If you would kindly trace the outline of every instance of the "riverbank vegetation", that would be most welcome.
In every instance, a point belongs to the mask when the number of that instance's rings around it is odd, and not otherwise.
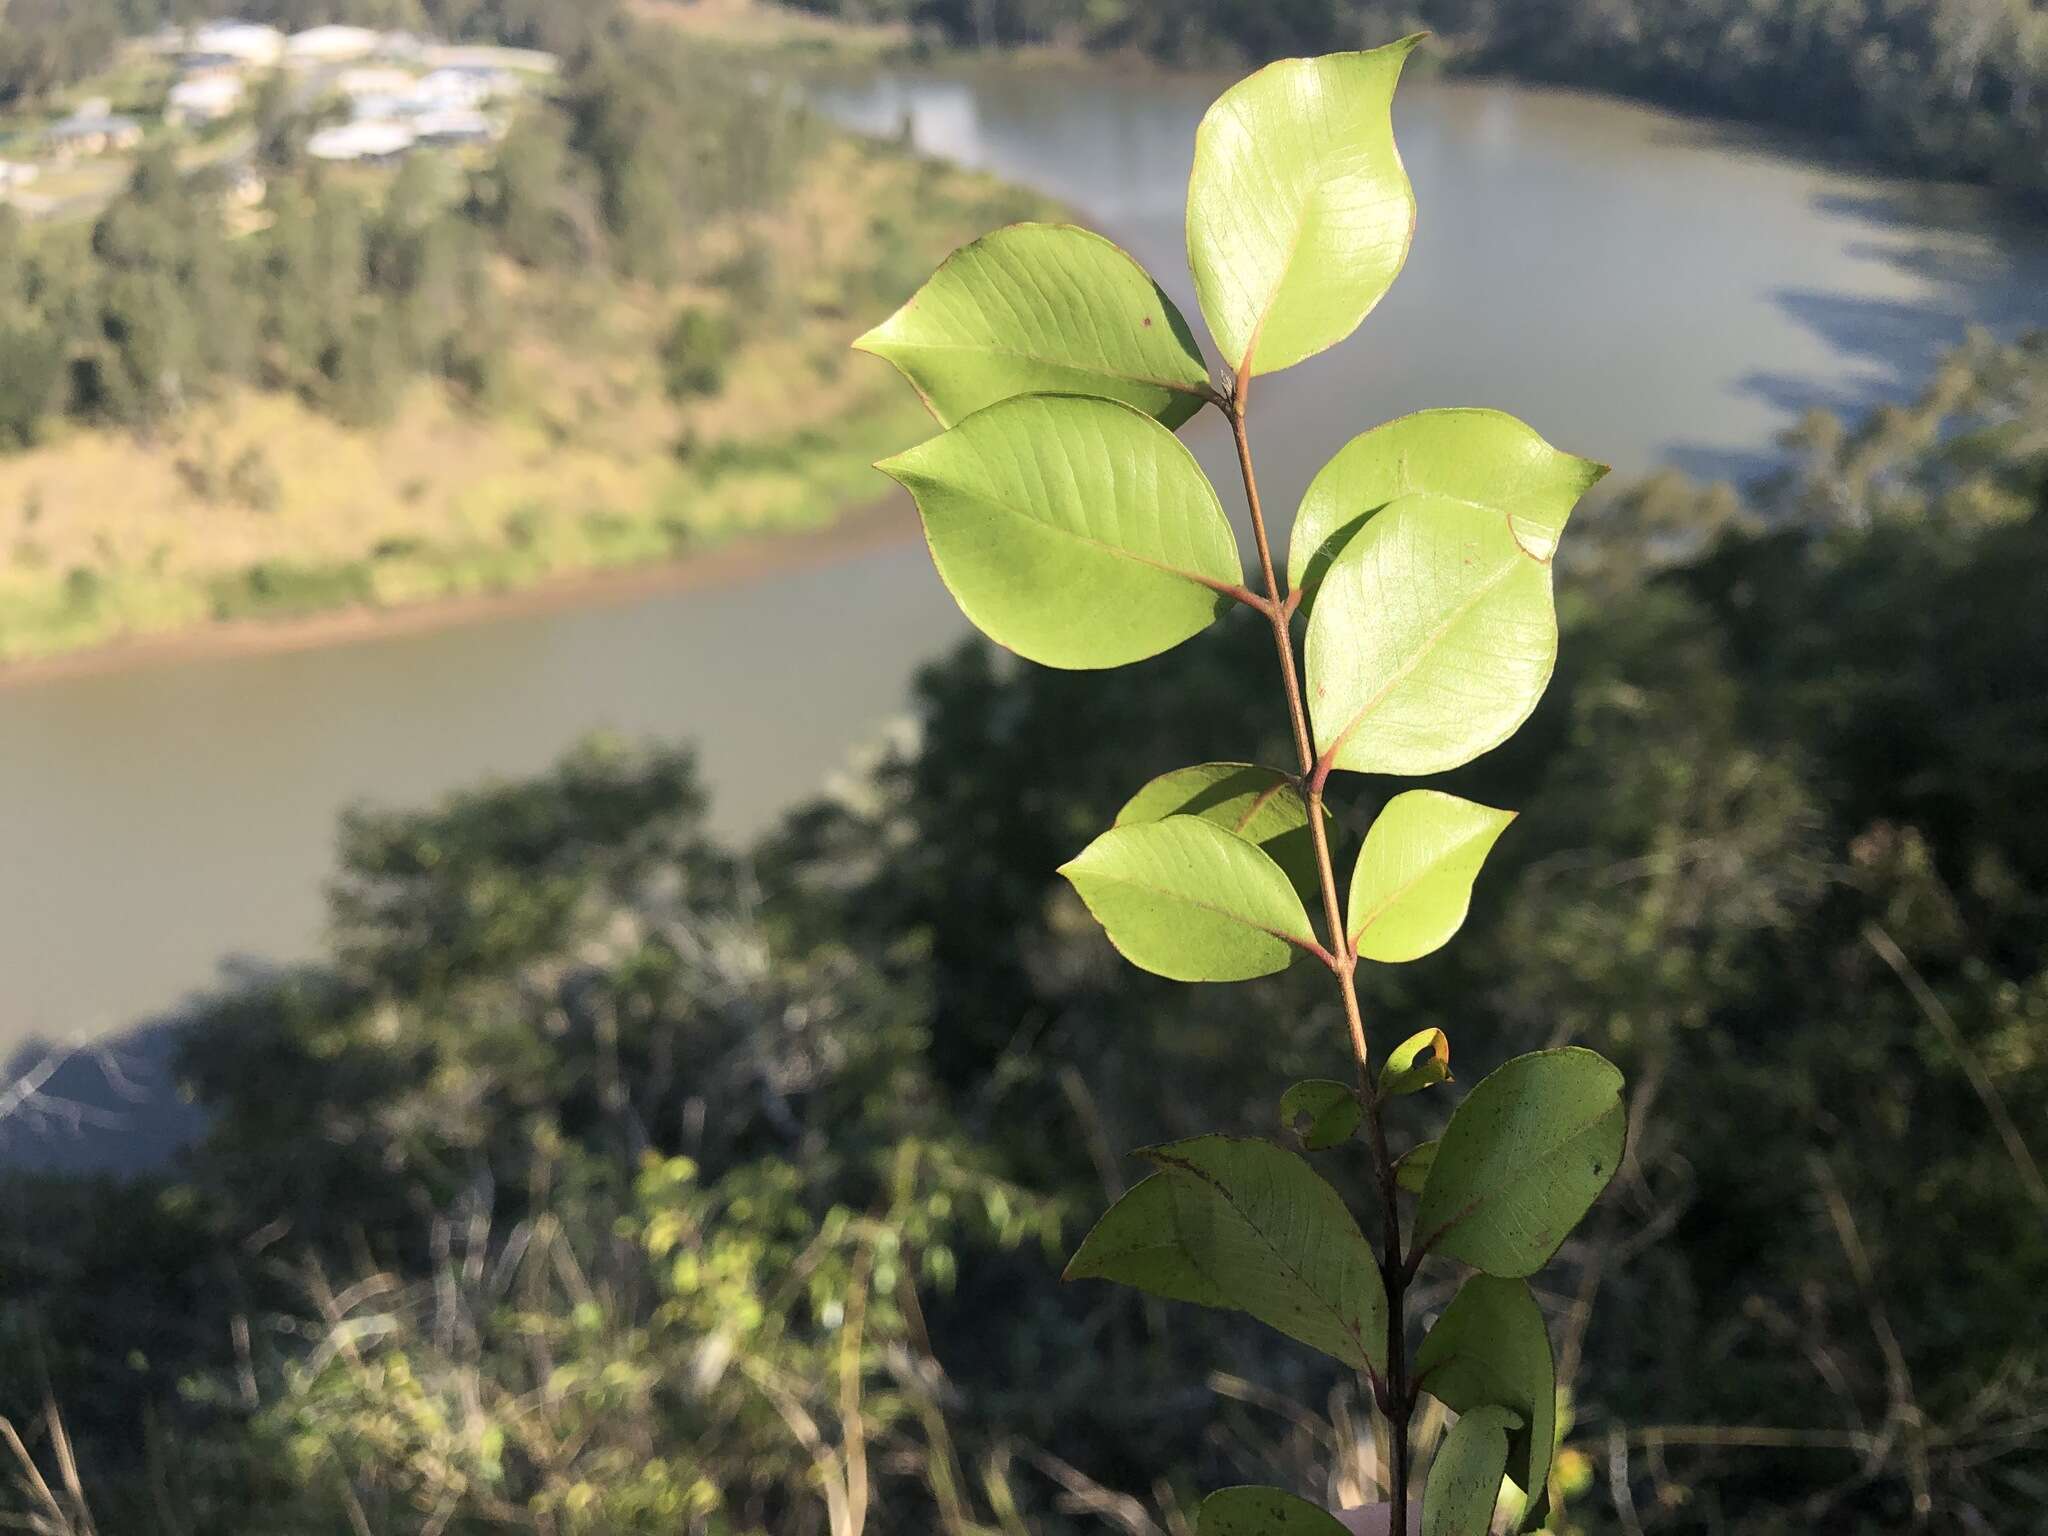
[[[1981,181],[2037,199],[2048,199],[2048,10],[2030,0],[1653,0],[1606,6],[1574,0],[1306,0],[1282,5],[1213,0],[1159,6],[1138,0],[796,0],[808,9],[865,20],[891,19],[919,24],[954,45],[986,48],[1022,44],[1139,51],[1171,63],[1237,62],[1368,46],[1422,26],[1437,33],[1435,49],[1452,67],[1634,95],[1676,107],[1791,128],[1833,142],[1886,166],[1932,177]]]
[[[922,415],[847,360],[844,343],[952,247],[994,224],[1046,211],[1028,195],[830,130],[723,54],[643,26],[586,38],[552,99],[523,110],[502,145],[477,161],[423,152],[387,170],[313,165],[302,156],[308,120],[281,101],[259,102],[252,130],[261,204],[250,207],[235,177],[183,171],[168,146],[144,154],[127,189],[88,225],[29,224],[0,208],[0,660],[224,620],[402,603],[522,586],[553,574],[671,558],[739,534],[820,527],[869,490],[868,463],[915,437]]]
[[[745,852],[713,845],[686,753],[595,743],[536,780],[483,787],[429,810],[358,813],[344,826],[329,959],[220,999],[189,1039],[182,1072],[213,1128],[181,1168],[124,1185],[12,1178],[0,1267],[0,1403],[68,1525],[54,1403],[100,1530],[775,1533],[929,1530],[957,1536],[1180,1532],[1200,1491],[1276,1477],[1327,1504],[1374,1492],[1371,1407],[1328,1361],[1224,1314],[1162,1315],[1143,1298],[1055,1278],[1084,1222],[1139,1172],[1114,1150],[1222,1125],[1267,1133],[1281,1089],[1322,1061],[1335,1007],[1306,972],[1192,993],[1132,972],[1106,946],[1054,871],[1152,772],[1248,743],[1283,754],[1285,721],[1254,701],[1271,660],[1233,620],[1179,651],[1115,678],[1027,669],[976,643],[923,677],[917,739]],[[2048,1386],[2047,1053],[2048,827],[2037,788],[2048,766],[2048,338],[1965,347],[1909,407],[1801,426],[1787,474],[1743,497],[1661,476],[1580,517],[1560,575],[1564,670],[1522,737],[1445,782],[1481,800],[1523,787],[1461,946],[1371,978],[1366,1013],[1455,1029],[1467,1082],[1512,1053],[1572,1041],[1598,1047],[1627,1070],[1635,1137],[1615,1187],[1541,1292],[1568,1390],[1558,1479],[1568,1528],[1594,1536],[2029,1531],[2048,1485],[2041,1417]],[[1376,806],[1336,807],[1354,834]]]

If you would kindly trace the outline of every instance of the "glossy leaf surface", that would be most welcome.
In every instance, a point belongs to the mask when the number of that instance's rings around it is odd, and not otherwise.
[[[1175,1230],[1195,1269],[1236,1307],[1286,1334],[1356,1368],[1381,1367],[1385,1348],[1387,1301],[1376,1259],[1339,1195],[1298,1156],[1266,1141],[1207,1136],[1148,1150],[1146,1154],[1169,1178],[1174,1195]]]
[[[1248,980],[1284,969],[1300,947],[1316,944],[1303,903],[1281,868],[1257,846],[1199,817],[1175,816],[1162,821],[1111,828],[1059,871],[1071,882],[1117,949],[1138,967],[1182,982]]]
[[[1232,601],[1217,589],[1236,585],[1243,574],[1234,535],[1212,488],[1186,448],[1159,422],[1117,401],[1030,395],[1005,401],[879,466],[912,492],[939,573],[970,620],[997,642],[1044,665],[1081,669],[1120,666],[1164,651],[1206,628]]]
[[[1415,1358],[1415,1371],[1425,1390],[1456,1412],[1466,1413],[1491,1404],[1511,1409],[1521,1416],[1524,1425],[1510,1436],[1508,1472],[1533,1500],[1545,1489],[1556,1436],[1556,1389],[1554,1356],[1542,1315],[1524,1280],[1471,1275],[1425,1338]]]
[[[1457,932],[1468,912],[1472,888],[1486,856],[1515,815],[1434,790],[1415,790],[1398,795],[1386,805],[1364,839],[1350,886],[1347,931],[1359,957],[1387,964],[1412,961],[1440,949]]]
[[[1276,1488],[1246,1486],[1220,1490],[1206,1497],[1198,1509],[1197,1536],[1347,1536],[1346,1529],[1329,1511]]]
[[[1117,826],[1161,820],[1173,815],[1195,815],[1259,846],[1282,868],[1306,905],[1320,900],[1319,877],[1306,804],[1293,779],[1274,770],[1246,764],[1212,763],[1176,770],[1150,781],[1117,813]]]
[[[1324,1150],[1341,1144],[1354,1134],[1362,1119],[1363,1111],[1358,1097],[1348,1085],[1334,1080],[1314,1079],[1294,1083],[1284,1092],[1280,1106],[1282,1122],[1299,1133],[1308,1150]]]
[[[1516,538],[1535,559],[1551,559],[1570,515],[1582,496],[1607,473],[1606,466],[1555,449],[1526,424],[1505,413],[1484,409],[1434,409],[1399,418],[1352,439],[1314,478],[1299,507],[1290,539],[1287,576],[1291,588],[1306,590],[1309,604],[1327,566],[1375,513],[1403,495],[1433,493],[1490,509],[1508,518]]]
[[[1422,1536],[1487,1536],[1498,1501],[1508,1454],[1508,1436],[1519,1421],[1509,1409],[1485,1406],[1459,1418],[1438,1447],[1424,1490]]]
[[[1549,682],[1558,648],[1549,563],[1530,556],[1498,512],[1441,496],[1421,494],[1401,498],[1369,520],[1329,569],[1311,613],[1306,640],[1306,687],[1318,749],[1344,770],[1420,776],[1455,768],[1500,744],[1529,716]]]
[[[998,230],[957,250],[902,308],[853,344],[894,364],[916,388],[942,426],[950,427],[987,406],[1018,395],[1044,393],[1100,396],[1123,401],[1173,428],[1190,418],[1211,395],[1208,368],[1180,311],[1133,258],[1100,235],[1069,225],[1025,223]]]
[[[1413,193],[1392,136],[1391,101],[1403,62],[1421,38],[1411,37],[1378,49],[1275,62],[1229,89],[1210,107],[1198,130],[1187,209],[1187,244],[1199,302],[1212,334],[1230,368],[1258,374],[1284,369],[1345,339],[1385,294],[1405,261],[1416,219]]]
[[[1455,1111],[1442,1137],[1416,1215],[1415,1232],[1430,1250],[1496,1276],[1527,1276],[1545,1264],[1612,1178],[1625,1142],[1626,1124],[1619,1071],[1594,1052],[1579,1047],[1533,1053],[1510,1061],[1479,1083]]]

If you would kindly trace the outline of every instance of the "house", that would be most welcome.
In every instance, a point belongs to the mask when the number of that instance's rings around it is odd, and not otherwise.
[[[174,125],[192,126],[218,122],[232,115],[241,105],[245,96],[245,85],[237,75],[225,72],[213,72],[189,77],[176,83],[169,93],[165,112],[166,120]]]
[[[404,97],[414,89],[414,79],[407,71],[394,68],[373,66],[345,68],[335,79],[334,86],[338,93],[352,101],[373,97]]]
[[[423,113],[415,118],[412,125],[420,144],[439,147],[451,147],[494,142],[499,135],[496,125],[482,113],[471,109],[451,109]]]
[[[35,164],[0,160],[0,198],[13,191],[31,185],[39,178],[40,168]]]
[[[412,127],[400,122],[380,121],[358,121],[316,132],[307,143],[307,154],[314,159],[335,163],[389,163],[402,157],[418,143],[418,136]]]
[[[102,97],[83,102],[72,116],[49,127],[44,134],[45,142],[52,153],[61,158],[98,155],[128,150],[139,145],[143,137],[143,127],[134,119],[113,114],[110,102]]]
[[[285,58],[288,63],[301,67],[350,63],[375,56],[383,45],[383,34],[366,28],[337,25],[325,25],[294,34],[286,41]]]
[[[277,28],[231,20],[204,23],[190,31],[181,50],[185,54],[225,60],[244,68],[271,68],[281,62],[286,52],[286,36]]]
[[[420,79],[413,88],[414,99],[430,110],[455,111],[479,109],[488,103],[501,88],[501,84],[492,73],[460,68],[443,68],[432,71]]]
[[[425,59],[432,67],[470,70],[487,73],[509,72],[518,75],[549,77],[559,74],[560,62],[556,56],[540,51],[479,44],[435,45],[426,51]]]

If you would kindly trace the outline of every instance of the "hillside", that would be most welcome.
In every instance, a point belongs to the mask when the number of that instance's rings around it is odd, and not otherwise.
[[[415,154],[394,166],[322,165],[303,152],[316,123],[255,105],[255,159],[238,179],[186,170],[176,145],[143,149],[124,192],[85,224],[0,218],[0,350],[14,363],[1,402],[0,660],[16,660],[217,622],[507,590],[555,576],[696,554],[737,536],[819,528],[873,491],[867,464],[918,436],[923,416],[870,371],[851,366],[845,344],[963,239],[1044,206],[996,183],[833,132],[766,87],[739,82],[720,41],[643,27],[637,47],[598,49],[573,62],[552,95],[521,106],[500,146]],[[876,212],[916,205],[915,221]]]

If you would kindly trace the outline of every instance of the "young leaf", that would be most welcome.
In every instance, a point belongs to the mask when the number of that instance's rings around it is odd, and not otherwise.
[[[1218,345],[1231,368],[1257,375],[1284,369],[1345,339],[1388,290],[1407,256],[1416,217],[1413,193],[1392,136],[1391,101],[1401,68],[1419,35],[1374,50],[1277,61],[1230,88],[1212,105],[1198,129],[1187,209],[1187,244],[1199,302]]]
[[[1278,1489],[1250,1485],[1216,1491],[1204,1499],[1198,1510],[1197,1536],[1347,1536],[1346,1528],[1326,1510]]]
[[[1448,1036],[1440,1029],[1432,1028],[1417,1033],[1403,1042],[1390,1053],[1380,1075],[1379,1094],[1382,1100],[1411,1094],[1451,1079]]]
[[[1611,1179],[1624,1147],[1626,1124],[1620,1071],[1591,1050],[1565,1047],[1512,1059],[1480,1083],[1454,1112],[1442,1138],[1416,1213],[1415,1230],[1424,1248],[1500,1277],[1527,1276],[1547,1262]]]
[[[1415,1359],[1415,1373],[1425,1390],[1455,1412],[1466,1413],[1488,1405],[1510,1408],[1523,1417],[1524,1427],[1510,1435],[1508,1472],[1533,1500],[1545,1490],[1556,1437],[1556,1387],[1554,1357],[1541,1313],[1524,1280],[1472,1275],[1424,1339]]]
[[[1282,1123],[1292,1129],[1298,1128],[1304,1116],[1309,1121],[1306,1129],[1300,1131],[1304,1146],[1310,1150],[1323,1150],[1341,1144],[1352,1136],[1361,1121],[1363,1110],[1356,1093],[1345,1083],[1329,1080],[1305,1080],[1292,1085],[1284,1093],[1280,1104]]]
[[[1182,982],[1249,980],[1287,968],[1298,948],[1318,948],[1303,902],[1278,865],[1255,845],[1199,817],[1177,816],[1156,822],[1111,828],[1061,869],[1121,953],[1138,967]]]
[[[1570,514],[1582,496],[1608,472],[1606,466],[1555,449],[1526,424],[1502,412],[1484,409],[1433,409],[1398,418],[1352,439],[1316,476],[1300,504],[1290,537],[1287,579],[1309,605],[1328,565],[1375,513],[1403,495],[1426,492],[1466,501],[1503,513],[1522,546],[1536,559],[1550,560]]]
[[[1339,1195],[1298,1156],[1265,1141],[1207,1136],[1146,1150],[1145,1155],[1172,1180],[1177,1235],[1195,1269],[1237,1308],[1354,1368],[1379,1370],[1384,1362],[1388,1304],[1376,1259]]]
[[[892,363],[912,383],[942,426],[950,427],[988,405],[1022,394],[1053,393],[1098,396],[1120,400],[1176,428],[1212,396],[1207,365],[1180,311],[1134,259],[1103,237],[1073,226],[1025,223],[1002,228],[957,250],[902,308],[853,344]]]
[[[1528,554],[1500,513],[1440,496],[1420,494],[1400,498],[1368,521],[1329,569],[1310,617],[1306,642],[1306,687],[1318,747],[1339,769],[1420,776],[1455,768],[1506,740],[1532,712],[1552,675],[1558,643],[1549,564]]]
[[[1067,1280],[1098,1278],[1113,1281],[1168,1299],[1225,1309],[1232,1303],[1197,1270],[1179,1238],[1175,1224],[1172,1176],[1164,1173],[1151,1175],[1129,1190],[1100,1218],[1069,1262],[1062,1276]]]
[[[1424,1191],[1440,1142],[1433,1140],[1415,1146],[1395,1162],[1395,1174],[1398,1187],[1418,1196]]]
[[[1234,534],[1212,488],[1188,450],[1163,426],[1132,407],[1108,400],[1063,396],[1025,396],[990,406],[947,432],[877,466],[903,484],[916,499],[938,571],[970,620],[997,642],[1044,665],[1078,669],[1114,667],[1157,654],[1204,630],[1231,602],[1222,590],[1240,583],[1242,568]]]
[[[1487,1536],[1497,1504],[1508,1455],[1508,1433],[1521,1421],[1507,1408],[1488,1406],[1460,1416],[1440,1445],[1430,1468],[1424,1492],[1422,1536]]]
[[[1367,833],[1351,881],[1347,919],[1349,940],[1361,958],[1389,964],[1419,959],[1442,947],[1455,934],[1467,915],[1473,883],[1490,849],[1515,816],[1431,789],[1401,793],[1388,803]]]
[[[1212,763],[1176,770],[1149,781],[1117,814],[1117,826],[1162,820],[1171,815],[1197,815],[1261,847],[1285,872],[1306,905],[1320,899],[1319,873],[1304,800],[1293,778],[1273,770],[1244,764]]]

